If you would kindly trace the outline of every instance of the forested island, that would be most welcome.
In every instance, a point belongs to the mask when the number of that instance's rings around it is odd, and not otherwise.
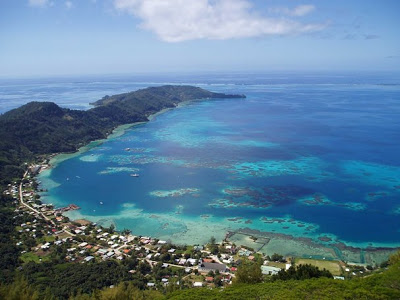
[[[62,108],[52,102],[31,102],[0,116],[0,186],[2,192],[0,198],[0,298],[5,299],[220,299],[351,299],[359,298],[372,299],[400,298],[400,256],[398,252],[380,266],[352,266],[342,263],[337,274],[307,263],[277,254],[265,257],[255,251],[224,241],[218,244],[212,237],[207,245],[176,245],[148,237],[134,236],[129,232],[116,232],[114,227],[104,228],[91,223],[80,224],[69,220],[36,198],[37,183],[30,165],[44,159],[48,154],[74,151],[91,141],[107,137],[116,127],[125,124],[147,121],[149,116],[164,109],[176,107],[179,103],[198,99],[245,98],[245,95],[229,95],[211,92],[192,86],[161,86],[113,96],[106,96],[93,103],[94,107],[86,111],[81,111]],[[319,265],[328,266],[329,262],[317,261]],[[116,255],[111,249],[122,252],[120,257]]]

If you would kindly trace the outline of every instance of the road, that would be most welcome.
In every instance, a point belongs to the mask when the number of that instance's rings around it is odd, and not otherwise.
[[[25,206],[25,207],[41,216],[46,220],[56,227],[57,226],[55,222],[51,219],[46,216],[41,212],[35,209],[26,203],[24,202],[23,195],[22,186],[23,188],[23,181],[27,175],[28,173],[28,171],[27,170],[24,174],[19,187],[19,196],[21,205]],[[64,232],[72,236],[74,236],[76,235],[69,231],[64,228]]]

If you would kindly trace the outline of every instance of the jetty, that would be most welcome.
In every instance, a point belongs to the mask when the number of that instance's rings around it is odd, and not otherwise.
[[[61,213],[74,210],[78,210],[81,208],[78,205],[74,204],[69,204],[68,206],[56,209],[55,212],[57,213]]]

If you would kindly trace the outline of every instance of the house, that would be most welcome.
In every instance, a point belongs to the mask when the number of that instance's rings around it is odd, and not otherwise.
[[[190,258],[186,260],[188,261],[187,262],[191,264],[191,265],[195,265],[196,263],[196,259]]]
[[[280,270],[281,272],[281,269],[276,267],[270,266],[263,266],[265,265],[261,266],[261,270],[263,275],[276,275]]]
[[[147,284],[148,287],[155,287],[155,283],[149,282]]]
[[[203,283],[201,282],[194,282],[193,285],[193,287],[202,287],[203,285]]]
[[[208,272],[212,271],[214,272],[218,270],[218,271],[223,273],[227,271],[227,268],[225,264],[213,263],[203,262],[199,264],[198,268],[199,272]]]
[[[251,255],[252,253],[252,252],[246,249],[243,249],[239,250],[239,255],[242,256],[247,256],[247,257]]]
[[[109,251],[106,249],[100,249],[96,252],[99,253],[101,255],[103,255],[107,253]]]
[[[214,280],[215,279],[211,276],[207,276],[206,278],[205,276],[205,280],[208,282],[213,282]]]
[[[94,257],[92,256],[88,256],[83,260],[87,262],[88,262],[94,259]]]

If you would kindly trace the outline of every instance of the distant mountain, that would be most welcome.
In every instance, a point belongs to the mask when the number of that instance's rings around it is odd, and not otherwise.
[[[3,183],[14,177],[19,177],[22,172],[22,164],[28,160],[32,160],[36,155],[63,152],[72,152],[91,141],[104,138],[116,127],[120,125],[143,121],[147,121],[149,116],[166,108],[171,108],[184,101],[211,98],[245,98],[245,95],[230,95],[215,93],[193,86],[170,86],[152,87],[133,92],[110,96],[106,96],[92,104],[96,107],[86,111],[74,110],[63,108],[51,102],[32,102],[10,111],[0,116],[0,178]]]

